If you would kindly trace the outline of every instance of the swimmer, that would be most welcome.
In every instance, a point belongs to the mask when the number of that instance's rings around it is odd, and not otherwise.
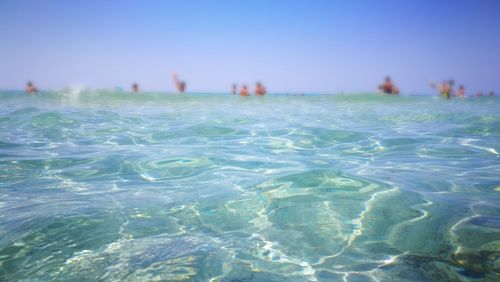
[[[454,82],[452,81],[454,80],[451,80],[447,81],[443,81],[439,86],[439,87],[434,83],[432,82],[430,87],[438,89],[440,95],[447,99],[449,99],[453,93],[453,89],[452,86]]]
[[[264,96],[266,94],[266,90],[264,86],[259,82],[256,82],[255,90],[255,94],[259,96]]]
[[[456,96],[459,97],[464,98],[465,96],[465,89],[463,85],[460,85],[457,91]]]
[[[234,84],[232,86],[232,93],[233,95],[237,94],[237,86],[238,85]]]
[[[492,91],[490,91],[489,94],[489,96],[494,96],[494,92]]]
[[[31,81],[28,81],[27,84],[25,92],[31,94],[35,94],[39,91],[38,90]]]
[[[248,87],[245,85],[243,85],[241,90],[240,91],[240,96],[249,96],[249,94]]]
[[[183,93],[184,93],[186,88],[186,84],[185,81],[179,80],[176,74],[173,74],[172,77],[173,80],[176,85],[178,92]]]
[[[132,86],[132,90],[134,93],[138,93],[139,91],[139,87],[137,83],[134,83]]]
[[[440,95],[441,95],[447,99],[449,99],[451,96],[453,92],[452,89],[452,85],[448,82],[444,81],[440,86],[439,89]]]
[[[394,95],[398,95],[400,90],[399,89],[398,87],[394,85],[393,87],[392,94]]]
[[[389,94],[398,95],[399,93],[399,88],[393,84],[393,83],[390,77],[388,75],[385,79],[384,83],[378,87],[381,92],[382,90],[382,93]]]

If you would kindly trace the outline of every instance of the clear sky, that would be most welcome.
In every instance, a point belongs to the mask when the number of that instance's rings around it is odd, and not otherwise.
[[[230,0],[217,1],[193,0],[134,1],[78,0],[53,1],[0,0],[0,89],[22,89],[29,78],[43,89],[57,89],[73,85],[83,85],[95,88],[112,88],[119,86],[128,89],[135,80],[146,90],[174,91],[170,75],[175,72],[188,83],[188,91],[221,91],[228,92],[232,83],[253,85],[256,80],[264,82],[270,92],[349,92],[374,90],[386,74],[391,75],[403,93],[430,93],[428,82],[454,78],[457,83],[463,83],[469,92],[500,90],[500,0],[324,0],[264,0],[260,1]]]

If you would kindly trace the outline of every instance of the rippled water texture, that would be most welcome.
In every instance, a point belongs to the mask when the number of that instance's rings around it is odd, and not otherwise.
[[[500,274],[500,98],[488,98],[445,101],[434,97],[389,97],[372,95],[238,97],[226,95],[192,95],[182,96],[153,93],[136,94],[103,92],[65,93],[41,93],[34,97],[17,92],[1,92],[0,98],[0,280],[114,281],[173,280],[222,281],[499,281]]]

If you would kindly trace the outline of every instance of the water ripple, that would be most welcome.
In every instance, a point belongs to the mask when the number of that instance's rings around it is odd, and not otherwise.
[[[32,97],[10,93],[0,95],[0,259],[0,281],[36,280],[77,281],[83,280],[174,281],[496,281],[500,279],[499,259],[500,225],[500,163],[498,99],[483,100],[443,101],[426,97],[391,97],[371,95],[312,96],[308,97],[274,96],[244,99],[219,95],[166,95],[159,93],[115,93],[111,91],[76,91],[44,92]]]

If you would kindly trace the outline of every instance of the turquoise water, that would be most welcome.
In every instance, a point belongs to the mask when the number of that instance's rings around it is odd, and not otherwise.
[[[391,97],[372,94],[324,96],[276,96],[242,98],[228,95],[171,95],[155,93],[71,92],[49,92],[31,96],[19,92],[0,92],[0,281],[98,281],[491,281],[500,280],[500,98],[487,98],[446,101],[433,97]]]

